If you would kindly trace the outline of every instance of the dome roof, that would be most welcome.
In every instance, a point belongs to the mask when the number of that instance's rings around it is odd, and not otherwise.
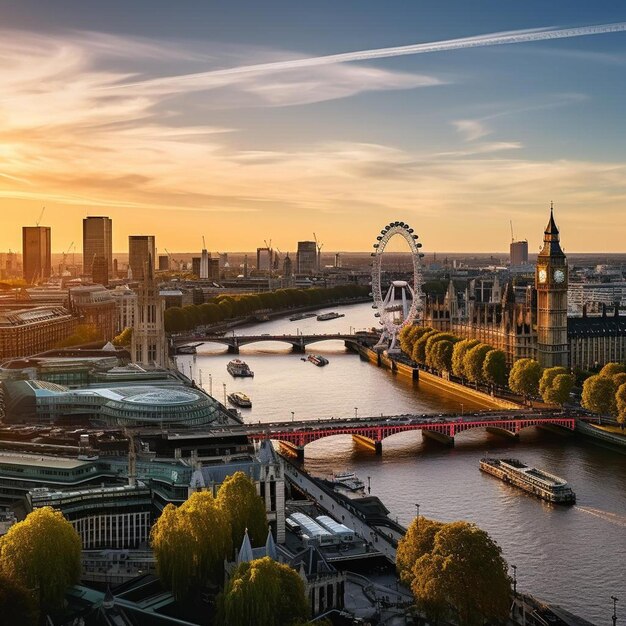
[[[126,402],[139,404],[162,405],[168,405],[183,404],[196,402],[200,399],[197,393],[186,390],[158,388],[147,391],[143,390],[139,393],[125,397]]]

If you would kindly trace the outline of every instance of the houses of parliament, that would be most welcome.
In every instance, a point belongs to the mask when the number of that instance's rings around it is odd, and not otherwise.
[[[582,317],[568,317],[568,269],[567,258],[560,245],[560,237],[551,206],[549,220],[544,232],[543,246],[537,258],[533,285],[526,286],[522,292],[511,281],[501,286],[497,277],[486,291],[474,281],[467,282],[465,289],[458,289],[451,280],[444,296],[425,298],[423,323],[433,328],[451,333],[459,337],[476,339],[505,352],[509,366],[519,358],[534,358],[544,367],[562,366],[571,369],[591,370],[608,362],[626,362],[626,318],[620,317],[618,305],[612,311],[604,307],[600,316],[588,316],[584,310]]]

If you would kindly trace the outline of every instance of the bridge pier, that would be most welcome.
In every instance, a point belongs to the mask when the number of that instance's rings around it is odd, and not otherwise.
[[[239,354],[239,347],[235,345],[229,345],[228,348],[228,353],[231,354],[235,354],[235,355]]]
[[[434,441],[449,447],[454,447],[454,438],[449,435],[435,431],[423,429],[421,432],[424,439]]]
[[[306,352],[306,347],[303,345],[296,344],[292,344],[292,352],[296,353],[303,354]]]
[[[281,449],[285,454],[294,458],[299,462],[304,462],[304,446],[299,446],[290,442],[284,441],[278,441],[279,445]]]
[[[515,440],[519,440],[519,433],[514,433],[506,429],[497,427],[488,426],[485,430],[489,433],[495,435]]]
[[[370,450],[374,451],[376,455],[382,455],[382,440],[374,440],[368,437],[362,435],[356,434],[352,434],[353,440],[358,444],[363,446]]]

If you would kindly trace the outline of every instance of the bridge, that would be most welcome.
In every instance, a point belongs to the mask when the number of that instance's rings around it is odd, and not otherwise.
[[[314,421],[284,422],[246,424],[242,427],[251,440],[273,439],[278,441],[284,451],[300,460],[304,460],[304,447],[311,442],[334,435],[345,434],[351,435],[356,441],[372,450],[377,454],[382,454],[382,440],[400,432],[420,430],[425,438],[432,439],[446,445],[454,445],[454,438],[456,434],[472,429],[486,429],[489,433],[516,438],[521,430],[532,427],[542,427],[563,432],[574,432],[576,418],[550,412],[537,412],[520,415],[520,410],[494,414],[479,414],[463,416],[453,415],[435,417],[426,415],[405,415],[389,417],[360,417],[340,419],[323,419]]]
[[[355,334],[342,333],[320,334],[283,334],[275,335],[269,334],[239,335],[233,334],[220,336],[206,335],[200,335],[171,337],[174,347],[179,348],[189,344],[195,344],[209,342],[228,346],[228,353],[238,354],[240,347],[253,343],[264,342],[283,342],[291,345],[293,351],[303,353],[308,345],[325,341],[343,341],[346,346],[368,346],[378,341],[379,337],[376,333],[360,332]]]

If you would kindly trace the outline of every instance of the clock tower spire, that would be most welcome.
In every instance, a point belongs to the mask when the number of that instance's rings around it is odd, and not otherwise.
[[[569,356],[569,348],[567,334],[567,299],[568,281],[567,262],[566,257],[560,246],[559,231],[554,220],[553,209],[553,203],[551,202],[549,221],[544,232],[544,240],[543,247],[537,258],[535,282],[537,293],[537,358],[542,367],[568,366]]]

